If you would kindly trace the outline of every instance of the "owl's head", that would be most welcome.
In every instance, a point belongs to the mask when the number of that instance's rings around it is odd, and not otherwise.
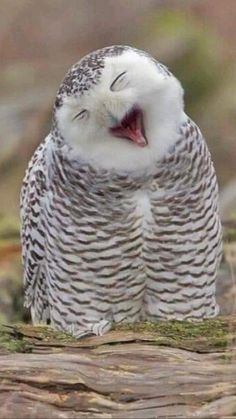
[[[178,139],[178,130],[183,118],[183,90],[177,79],[170,73],[166,67],[144,52],[128,47],[115,46],[102,49],[89,54],[71,68],[66,76],[59,89],[55,104],[54,118],[58,129],[65,142],[70,145],[73,155],[104,168],[111,168],[125,170],[134,170],[148,167],[156,160],[161,159],[170,146]]]

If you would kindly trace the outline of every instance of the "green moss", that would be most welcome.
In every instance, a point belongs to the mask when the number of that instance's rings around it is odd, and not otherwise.
[[[6,327],[2,326],[0,326],[0,353],[3,352],[29,352],[31,351],[29,343],[24,340],[21,335],[22,334],[17,334],[16,330],[11,332],[10,334]]]
[[[173,321],[146,322],[133,324],[121,324],[115,326],[115,330],[124,331],[129,331],[146,334],[152,334],[154,338],[152,342],[161,345],[167,345],[177,347],[183,347],[190,350],[202,351],[212,349],[210,348],[221,349],[226,348],[229,343],[228,333],[229,325],[225,319],[219,317],[213,320],[208,320],[201,322]]]
[[[76,342],[77,340],[76,338],[71,335],[70,334],[59,331],[57,331],[48,326],[42,325],[34,326],[21,324],[23,325],[19,325],[15,326],[16,328],[19,332],[37,339],[40,339],[45,342],[56,342],[65,344],[67,343]]]
[[[115,330],[130,330],[138,332],[153,332],[164,335],[168,334],[168,336],[173,335],[179,335],[186,338],[204,336],[217,336],[225,334],[225,320],[217,319],[200,322],[176,321],[177,320],[169,321],[147,322],[136,323],[134,324],[128,323],[120,324],[115,326]]]
[[[232,331],[232,325],[235,326],[235,320],[220,317],[213,320],[208,320],[201,322],[172,321],[144,322],[131,324],[130,323],[114,325],[113,332],[109,338],[109,334],[105,335],[102,339],[94,337],[92,342],[89,341],[90,348],[105,344],[119,344],[120,342],[125,343],[127,335],[127,343],[133,340],[138,341],[143,341],[149,344],[160,345],[185,349],[198,352],[220,351],[224,351],[234,338]],[[54,347],[71,345],[75,347],[82,345],[85,339],[79,340],[68,334],[54,330],[47,326],[36,326],[19,324],[8,327],[0,327],[0,351],[21,352],[26,352],[31,350],[37,342],[48,344]],[[113,335],[117,330],[117,335]]]
[[[51,328],[47,326],[36,326],[21,324],[6,326],[0,326],[0,352],[30,352],[35,341],[39,342],[41,341],[47,343],[49,342],[53,344],[61,344],[65,345],[69,343],[78,341],[75,338],[68,334],[61,332],[56,331]]]

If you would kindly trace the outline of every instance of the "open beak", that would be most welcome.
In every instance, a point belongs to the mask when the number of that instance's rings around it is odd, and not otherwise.
[[[141,147],[145,147],[148,143],[145,134],[143,122],[143,114],[140,108],[134,107],[125,116],[121,121],[119,125],[114,126],[110,128],[110,132],[117,137],[129,139]]]

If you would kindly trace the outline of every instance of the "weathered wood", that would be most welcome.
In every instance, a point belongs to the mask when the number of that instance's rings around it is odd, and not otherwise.
[[[78,341],[71,337],[44,327],[21,326],[1,327],[0,332],[0,418],[160,418],[210,417],[216,418],[236,415],[236,343],[236,317],[228,317],[196,324],[183,322],[162,322],[155,324],[150,323],[120,326],[103,337],[91,337]]]

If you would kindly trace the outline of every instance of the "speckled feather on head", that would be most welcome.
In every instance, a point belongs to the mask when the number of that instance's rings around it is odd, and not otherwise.
[[[101,334],[108,330],[113,322],[132,322],[141,320],[178,319],[199,320],[215,316],[218,312],[215,296],[215,279],[221,256],[221,227],[218,211],[218,188],[214,169],[209,152],[199,129],[183,112],[182,89],[179,83],[167,68],[145,53],[129,47],[113,46],[91,53],[73,66],[64,79],[56,98],[52,131],[36,151],[29,165],[23,184],[21,198],[22,242],[24,269],[25,302],[31,309],[33,323],[46,322],[58,329],[69,331],[78,337],[91,333]]]
[[[81,59],[78,63],[74,64],[68,72],[63,81],[59,89],[56,99],[55,105],[57,107],[62,105],[62,97],[66,95],[67,96],[80,94],[80,95],[89,90],[94,84],[98,83],[100,77],[103,69],[105,65],[104,60],[105,57],[109,57],[117,56],[121,55],[124,51],[133,50],[148,57],[153,60],[158,67],[159,71],[163,72],[167,76],[171,74],[166,67],[160,63],[155,60],[145,52],[132,48],[128,46],[111,46],[93,52],[87,55]]]

